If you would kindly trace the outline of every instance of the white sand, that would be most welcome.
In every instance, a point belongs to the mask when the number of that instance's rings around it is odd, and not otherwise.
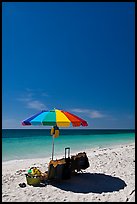
[[[68,180],[64,180],[59,183],[52,185],[50,184],[43,187],[35,187],[27,185],[26,180],[25,174],[30,167],[35,166],[39,167],[42,172],[46,171],[50,160],[50,158],[40,159],[36,159],[20,160],[5,162],[2,163],[2,202],[57,202],[110,202],[135,202],[135,144],[130,144],[128,145],[121,145],[113,147],[100,149],[100,148],[88,150],[86,152],[89,159],[90,165],[84,172],[72,177]],[[26,188],[21,188],[18,184],[23,182],[26,183]],[[24,170],[21,172],[18,170]]]

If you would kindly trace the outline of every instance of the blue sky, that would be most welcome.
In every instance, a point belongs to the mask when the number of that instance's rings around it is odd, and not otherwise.
[[[135,3],[131,2],[116,3],[114,2],[96,2],[85,2],[78,3],[70,2],[66,3],[56,2],[15,2],[11,3],[3,2],[2,5],[2,128],[26,128],[21,126],[21,121],[43,109],[49,110],[54,108],[66,110],[86,120],[89,124],[88,128],[134,128],[135,124],[134,120],[135,116]]]

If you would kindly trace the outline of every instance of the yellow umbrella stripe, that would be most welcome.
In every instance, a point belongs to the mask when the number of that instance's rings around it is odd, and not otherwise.
[[[56,109],[55,111],[56,113],[56,122],[57,126],[62,127],[60,126],[65,127],[69,127],[71,122],[61,111]]]

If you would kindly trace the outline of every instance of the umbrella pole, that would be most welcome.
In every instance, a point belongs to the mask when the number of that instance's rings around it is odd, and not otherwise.
[[[52,159],[53,161],[54,151],[54,133],[52,136]]]

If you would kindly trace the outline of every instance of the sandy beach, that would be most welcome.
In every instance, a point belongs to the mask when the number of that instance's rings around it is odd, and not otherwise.
[[[44,173],[47,169],[50,158],[31,159],[23,160],[10,161],[2,163],[2,201],[5,202],[81,202],[123,202],[135,202],[135,144],[133,143],[128,145],[121,145],[105,148],[93,148],[86,151],[87,155],[89,159],[90,167],[75,176],[73,176],[68,180],[63,180],[59,183],[56,183],[38,187],[34,187],[27,184],[25,174],[31,166],[37,166]],[[22,188],[18,185],[23,182],[26,183],[26,187]],[[63,157],[61,155],[58,159]]]

